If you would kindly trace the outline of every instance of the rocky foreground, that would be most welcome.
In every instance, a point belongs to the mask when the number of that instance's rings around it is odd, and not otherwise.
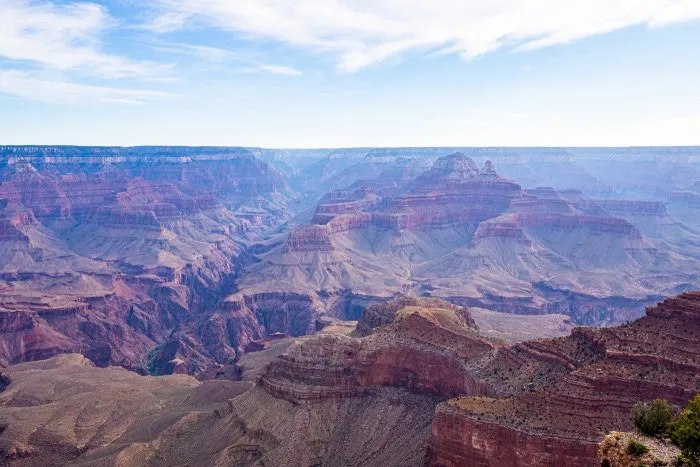
[[[598,451],[598,455],[601,465],[605,465],[611,467],[621,467],[645,465],[646,466],[671,466],[676,465],[676,462],[681,453],[679,448],[671,443],[670,440],[659,439],[642,435],[638,433],[630,433],[612,432],[599,444]],[[633,455],[628,452],[627,449],[631,441],[635,441],[643,445],[647,448],[648,452],[638,455]]]
[[[631,430],[630,409],[637,401],[662,397],[682,406],[699,391],[700,374],[700,293],[687,293],[648,309],[645,317],[621,327],[601,329],[577,328],[567,337],[522,342],[514,345],[488,336],[468,310],[436,299],[405,298],[369,308],[355,330],[333,324],[313,337],[267,341],[240,359],[242,380],[200,382],[188,376],[142,377],[122,369],[98,369],[79,356],[60,356],[44,362],[24,363],[3,370],[0,398],[0,448],[8,462],[18,465],[55,465],[70,461],[79,464],[128,465],[200,464],[215,465],[424,465],[534,466],[539,465],[597,465],[597,444],[612,430]]]

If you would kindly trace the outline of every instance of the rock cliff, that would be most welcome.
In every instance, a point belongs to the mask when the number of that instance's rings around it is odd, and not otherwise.
[[[581,465],[596,465],[597,445],[611,429],[631,429],[630,409],[637,401],[664,398],[682,406],[696,394],[700,364],[697,360],[700,328],[700,293],[688,293],[648,309],[646,316],[635,322],[616,328],[578,330],[572,337],[557,341],[543,342],[545,348],[560,348],[572,339],[583,339],[589,352],[573,356],[570,372],[556,379],[554,384],[510,398],[457,398],[440,405],[436,412],[430,446],[430,464],[435,465],[459,465],[465,462],[474,465],[558,465],[574,463]]]

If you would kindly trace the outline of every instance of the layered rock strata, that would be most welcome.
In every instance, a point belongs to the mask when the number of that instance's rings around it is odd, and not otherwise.
[[[662,202],[593,199],[576,190],[559,191],[546,187],[523,190],[519,185],[498,175],[491,161],[479,168],[474,160],[460,153],[438,158],[432,168],[395,190],[383,190],[381,183],[364,181],[348,189],[331,192],[321,200],[310,222],[278,237],[278,242],[257,255],[261,261],[247,268],[238,285],[242,294],[292,292],[307,295],[317,306],[309,313],[328,313],[343,319],[354,319],[353,303],[342,302],[342,297],[366,296],[368,304],[385,301],[398,294],[440,297],[461,305],[522,314],[566,313],[579,325],[604,325],[620,323],[639,317],[644,306],[694,287],[700,280],[700,233],[669,214]]]
[[[583,352],[571,359],[571,371],[548,387],[504,399],[463,397],[451,400],[439,406],[434,420],[429,455],[431,465],[567,465],[596,465],[597,445],[611,429],[632,430],[631,409],[637,401],[663,398],[682,406],[696,394],[700,364],[696,356],[700,353],[700,293],[688,293],[674,299],[669,299],[647,310],[647,316],[637,321],[617,328],[595,329],[582,329],[571,337],[583,339],[590,354],[587,362],[582,360]],[[543,342],[544,348],[551,349],[554,345],[563,358],[568,353],[561,346],[570,339]]]
[[[0,327],[3,331],[0,364],[28,361],[66,352],[81,352],[99,365],[119,365],[140,371],[197,373],[215,365],[231,365],[247,342],[262,335],[258,321],[234,316],[221,305],[243,263],[247,262],[246,244],[278,225],[289,216],[287,205],[294,196],[278,173],[241,148],[163,148],[0,147]]]
[[[630,428],[630,409],[636,401],[664,397],[681,406],[696,393],[700,369],[700,293],[688,293],[647,310],[647,317],[617,328],[578,328],[568,337],[530,341],[512,345],[483,336],[489,330],[476,327],[473,312],[436,299],[403,298],[370,308],[358,327],[359,338],[326,331],[315,337],[267,339],[258,350],[240,357],[241,381],[198,381],[188,376],[140,377],[121,369],[97,369],[79,356],[61,356],[42,362],[25,363],[2,370],[0,379],[0,450],[10,462],[27,466],[69,463],[172,463],[308,465],[546,465],[600,465],[598,445],[610,431]]]

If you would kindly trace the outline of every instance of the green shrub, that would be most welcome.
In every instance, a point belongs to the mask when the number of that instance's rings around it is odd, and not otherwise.
[[[680,414],[679,418],[670,425],[669,430],[672,441],[679,446],[683,455],[687,460],[696,465],[700,465],[700,394],[695,396],[686,408]]]
[[[656,399],[650,402],[641,402],[636,404],[633,409],[633,416],[634,424],[641,433],[650,436],[655,436],[666,432],[669,424],[673,419],[677,409],[665,400],[661,399]]]
[[[647,453],[648,449],[645,445],[634,440],[630,440],[627,449],[627,453],[633,456],[638,457],[643,455]]]

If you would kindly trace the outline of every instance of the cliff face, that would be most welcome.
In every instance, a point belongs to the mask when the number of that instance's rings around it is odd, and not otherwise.
[[[674,299],[669,299],[647,310],[647,316],[635,322],[617,328],[595,329],[582,329],[572,336],[590,342],[589,350],[600,355],[585,363],[581,358],[586,353],[580,353],[571,372],[557,379],[556,383],[538,390],[503,399],[475,398],[458,398],[441,405],[436,412],[430,446],[430,461],[432,465],[459,465],[460,460],[478,465],[517,465],[568,464],[575,461],[581,465],[596,465],[597,445],[610,429],[632,429],[630,411],[636,401],[663,398],[680,405],[687,403],[697,391],[697,376],[700,371],[700,363],[696,358],[700,349],[700,293],[688,293]],[[561,347],[566,340],[544,342],[546,347]]]
[[[480,337],[467,311],[439,300],[402,298],[386,304],[370,307],[370,316],[357,328],[373,334],[363,339],[336,335],[327,335],[310,340],[272,363],[265,369],[259,381],[260,385],[276,396],[291,400],[321,400],[329,398],[358,397],[367,394],[370,387],[383,386],[402,387],[412,392],[445,397],[458,394],[493,393],[498,391],[486,383],[477,380],[468,369],[467,360],[485,358],[499,346]]]
[[[288,204],[294,197],[278,173],[241,148],[166,148],[0,147],[0,288],[3,294],[0,312],[5,345],[0,349],[0,360],[3,364],[37,359],[64,352],[81,352],[100,365],[120,365],[142,371],[195,373],[220,364],[231,364],[248,339],[260,337],[259,324],[234,317],[217,318],[223,297],[246,260],[245,245],[288,217]],[[212,331],[222,319],[222,333]],[[184,366],[176,362],[190,359]],[[229,330],[227,323],[237,323]]]

